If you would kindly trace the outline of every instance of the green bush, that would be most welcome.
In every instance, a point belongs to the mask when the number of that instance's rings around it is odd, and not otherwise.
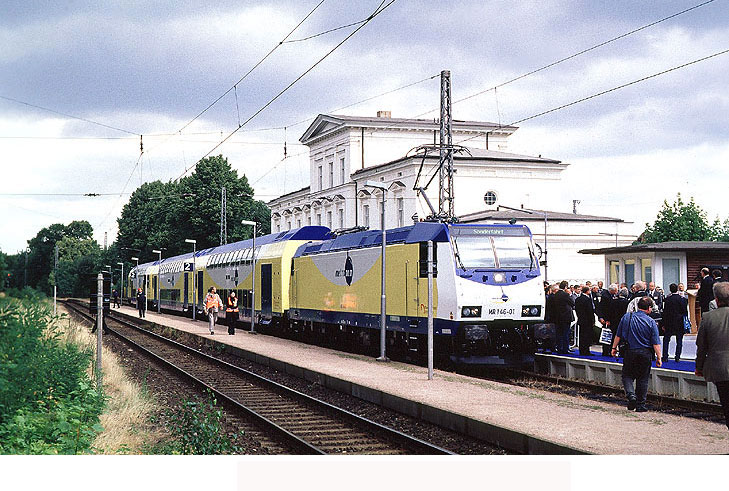
[[[167,426],[173,438],[172,442],[163,447],[158,449],[159,453],[193,455],[208,455],[235,454],[240,453],[240,448],[232,443],[223,430],[222,423],[222,413],[213,395],[210,393],[206,401],[184,401],[176,408],[167,411]]]
[[[20,300],[8,299],[0,300],[0,454],[77,453],[89,452],[95,433],[102,430],[98,417],[103,407],[103,399],[86,373],[92,359],[92,352],[61,341],[61,333],[53,325],[50,309],[43,302],[29,301],[29,295]]]

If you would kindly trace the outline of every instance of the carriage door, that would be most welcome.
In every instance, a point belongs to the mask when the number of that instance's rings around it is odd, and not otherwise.
[[[198,271],[197,274],[198,275],[197,280],[197,304],[202,306],[203,302],[203,296],[204,292],[203,283],[203,271]]]
[[[261,264],[261,312],[264,314],[272,314],[272,264]]]
[[[189,299],[189,275],[188,273],[184,273],[184,293],[183,300],[184,308],[186,309],[188,305]]]

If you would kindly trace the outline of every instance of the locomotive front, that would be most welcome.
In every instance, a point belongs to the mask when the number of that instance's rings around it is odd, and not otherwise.
[[[533,324],[544,320],[545,298],[538,259],[534,249],[531,233],[527,226],[502,224],[486,225],[454,225],[448,226],[455,273],[455,313],[459,328],[455,340],[458,345],[456,361],[463,363],[474,363],[485,364],[494,363],[517,364],[530,361],[534,348]]]

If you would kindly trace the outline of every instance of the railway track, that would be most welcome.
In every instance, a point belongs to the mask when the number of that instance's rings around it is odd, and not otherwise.
[[[295,454],[358,454],[375,455],[450,454],[451,452],[308,396],[248,371],[146,330],[126,320],[108,316],[107,327],[113,334],[200,387],[211,390],[228,410],[241,414],[289,445]],[[85,317],[90,317],[71,302],[66,305]]]
[[[622,388],[585,381],[571,379],[560,376],[538,373],[533,371],[504,368],[491,369],[486,373],[469,373],[469,375],[484,379],[521,386],[533,387],[551,391],[583,396],[588,398],[625,406],[625,396]],[[689,400],[649,393],[647,399],[653,410],[676,413],[684,416],[705,419],[713,417],[723,420],[723,410],[719,404],[694,400]]]

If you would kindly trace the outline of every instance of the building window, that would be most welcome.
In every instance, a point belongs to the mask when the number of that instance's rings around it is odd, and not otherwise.
[[[380,225],[381,229],[385,229],[385,217],[383,212],[384,208],[383,207],[383,203],[380,201],[378,204],[378,210],[380,217]]]
[[[323,188],[323,170],[321,164],[318,168],[318,190],[322,190]]]
[[[625,270],[625,281],[628,285],[629,289],[636,280],[635,275],[635,259],[629,260],[624,260]]]
[[[291,230],[291,221],[287,221],[287,230]]]
[[[663,286],[664,292],[669,292],[669,287],[672,282],[677,284],[681,282],[680,267],[680,260],[677,258],[662,258],[663,280]]]
[[[648,283],[653,282],[652,275],[652,271],[651,258],[641,259],[641,276],[642,280]]]
[[[344,228],[344,210],[340,208],[338,211],[338,217],[339,227],[340,229]]]
[[[301,228],[301,220],[299,219],[297,219],[297,228]]]
[[[316,215],[316,219],[318,227],[319,226],[321,226],[321,215],[320,213]]]
[[[610,276],[610,283],[621,284],[620,277],[620,264],[618,260],[610,260],[609,264]]]
[[[494,205],[497,201],[497,195],[495,191],[487,191],[484,196],[484,201],[486,205],[490,206]]]
[[[369,206],[370,205],[363,205],[363,223],[365,228],[369,229],[370,227]]]
[[[334,171],[333,162],[331,162],[327,165],[329,165],[329,186],[332,187],[334,186]]]
[[[404,198],[400,197],[398,198],[397,199],[397,213],[398,227],[403,227],[404,225]]]
[[[332,213],[331,211],[327,211],[327,225],[331,230],[332,226]]]
[[[310,226],[311,226],[311,216],[307,216],[307,225]]]
[[[281,228],[280,224],[278,224],[276,225],[277,231],[278,232],[282,231],[281,230]]]
[[[344,184],[345,182],[345,159],[343,156],[340,160],[340,170],[341,180],[341,184]]]

